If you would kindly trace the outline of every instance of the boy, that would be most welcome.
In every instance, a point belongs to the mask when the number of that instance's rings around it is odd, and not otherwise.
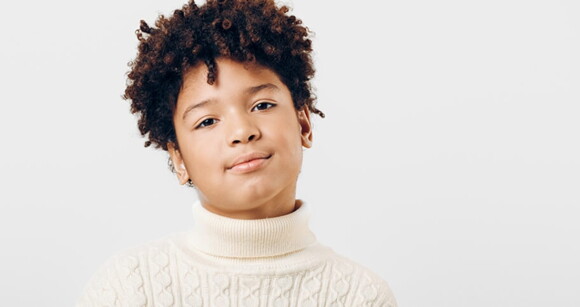
[[[309,81],[314,73],[310,53],[312,49],[307,29],[293,16],[287,16],[287,7],[277,7],[272,0],[210,1],[198,8],[193,0],[168,18],[160,16],[154,29],[142,20],[137,35],[140,41],[138,56],[131,68],[125,99],[131,99],[131,112],[141,114],[138,124],[141,133],[149,138],[145,146],[154,145],[168,151],[170,167],[181,183],[196,187],[198,199],[193,208],[194,225],[190,232],[177,234],[115,255],[92,278],[79,302],[80,306],[396,306],[395,300],[386,282],[370,271],[320,244],[308,227],[309,205],[295,198],[297,178],[302,164],[302,150],[312,145],[311,113],[325,115],[314,106]]]

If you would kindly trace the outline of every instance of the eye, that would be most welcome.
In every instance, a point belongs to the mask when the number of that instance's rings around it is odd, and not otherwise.
[[[196,129],[206,127],[214,124],[218,121],[217,120],[213,118],[210,118],[203,120],[200,124],[195,127]]]
[[[252,110],[265,110],[273,107],[277,105],[269,102],[260,102],[262,103],[258,103]]]

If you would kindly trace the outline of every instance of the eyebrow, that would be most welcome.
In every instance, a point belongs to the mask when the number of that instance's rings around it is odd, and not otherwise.
[[[271,83],[264,83],[266,84],[262,84],[255,86],[253,86],[248,88],[244,91],[245,95],[250,96],[248,95],[253,95],[265,89],[269,89],[279,91],[279,87]],[[205,105],[215,102],[215,100],[213,99],[207,99],[198,103],[188,106],[185,110],[182,117],[182,120],[185,120],[186,116],[192,111],[197,108],[203,107]]]

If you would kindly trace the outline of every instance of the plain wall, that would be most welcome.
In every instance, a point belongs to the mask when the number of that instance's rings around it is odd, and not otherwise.
[[[401,307],[519,306],[580,306],[580,59],[580,1],[498,1],[298,1],[286,2],[314,33],[317,105],[328,115],[326,119],[314,118],[314,148],[307,150],[297,197],[312,204],[311,226],[320,241],[381,275],[391,286]],[[144,147],[128,102],[122,99],[128,62],[135,57],[137,42],[134,32],[143,18],[152,25],[158,13],[168,14],[186,2],[182,1],[54,1],[2,1],[0,64],[0,131],[2,146],[0,153],[0,301],[3,306],[71,306],[90,277],[108,257],[120,250],[192,227],[191,206],[196,197],[194,190],[181,185],[167,167],[167,153]]]

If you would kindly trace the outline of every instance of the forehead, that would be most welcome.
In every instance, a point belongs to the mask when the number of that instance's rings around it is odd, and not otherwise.
[[[204,88],[216,90],[225,89],[241,88],[257,82],[265,81],[283,84],[278,75],[271,69],[254,62],[239,62],[228,58],[220,57],[215,60],[215,70],[217,76],[213,84],[207,84],[208,68],[204,62],[198,62],[187,70],[183,77],[182,87],[180,91],[185,92],[193,90],[200,90]]]
[[[179,92],[177,100],[177,111],[175,115],[182,114],[184,120],[188,112],[197,107],[207,105],[207,102],[212,102],[221,100],[231,102],[243,99],[259,92],[268,91],[273,94],[286,96],[291,100],[290,91],[274,71],[264,66],[251,62],[240,62],[226,58],[219,58],[215,60],[216,66],[216,78],[213,84],[207,83],[208,68],[204,62],[199,62],[193,66],[184,74],[182,86]]]

